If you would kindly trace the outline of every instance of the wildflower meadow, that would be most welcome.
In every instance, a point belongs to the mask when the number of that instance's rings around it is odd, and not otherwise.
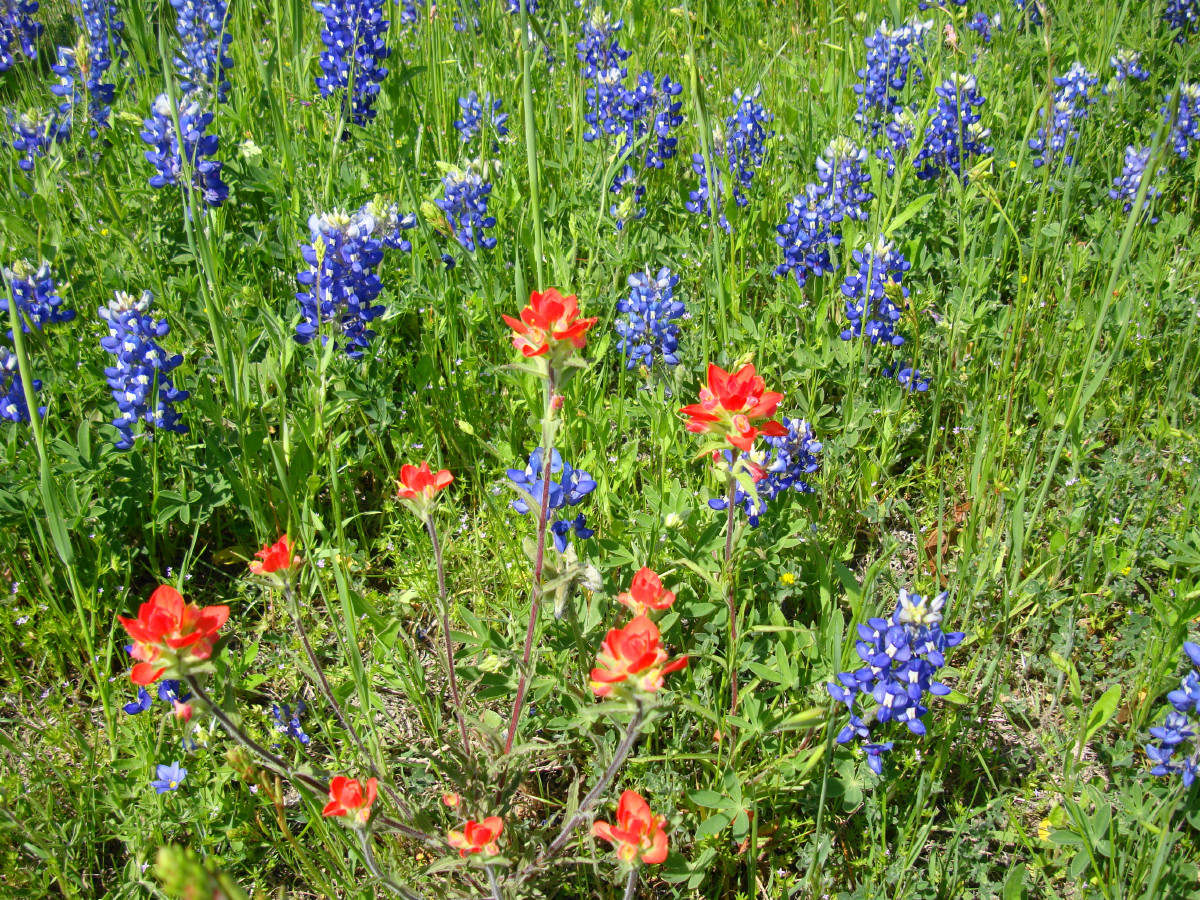
[[[1200,898],[1200,223],[1200,1],[1090,3],[1083,0],[681,0],[0,0],[0,898],[724,899]]]

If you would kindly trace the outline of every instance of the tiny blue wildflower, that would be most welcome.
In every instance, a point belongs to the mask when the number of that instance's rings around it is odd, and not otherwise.
[[[342,104],[343,118],[361,126],[365,125],[376,116],[374,105],[388,70],[382,63],[391,53],[385,41],[389,22],[383,18],[383,0],[314,0],[313,6],[324,18],[320,36],[325,48],[320,55],[321,75],[315,80],[323,98],[332,97],[337,91],[345,89]]]
[[[105,368],[105,375],[120,414],[111,422],[120,433],[114,447],[119,450],[131,450],[136,440],[132,427],[140,420],[146,422],[146,427],[183,434],[189,429],[181,420],[173,405],[188,398],[189,392],[176,389],[170,375],[182,362],[182,356],[167,357],[156,339],[169,335],[170,328],[165,320],[154,320],[148,313],[154,296],[147,290],[137,299],[123,292],[116,292],[114,299],[99,310],[99,316],[108,326],[108,335],[101,339],[101,347],[115,358],[115,365]]]
[[[187,770],[180,767],[179,762],[174,762],[169,766],[160,764],[156,768],[156,779],[150,782],[158,794],[177,790],[186,778]]]
[[[226,102],[230,85],[224,73],[234,65],[229,50],[233,37],[228,28],[228,12],[226,0],[169,0],[176,11],[180,48],[173,62],[181,80],[180,87],[185,96],[194,93],[213,96],[219,104]]]
[[[172,704],[176,701],[183,703],[190,699],[191,695],[190,691],[183,689],[182,681],[171,679],[164,679],[158,683],[157,693],[159,700],[165,703]]]
[[[20,314],[24,334],[34,329],[41,331],[45,325],[65,323],[73,320],[76,315],[75,310],[62,308],[63,300],[57,295],[49,264],[45,261],[36,269],[27,261],[19,260],[5,274]],[[9,298],[0,296],[0,312],[9,313]],[[12,338],[11,328],[7,334]]]
[[[656,275],[649,270],[628,276],[629,296],[618,301],[616,312],[625,319],[617,318],[615,329],[620,337],[617,350],[628,357],[627,368],[632,369],[641,364],[650,369],[659,358],[665,366],[672,367],[678,364],[678,344],[679,326],[674,322],[686,313],[685,303],[674,298],[673,289],[680,279],[664,266]]]
[[[19,51],[28,59],[37,59],[36,43],[42,32],[43,26],[33,18],[39,7],[39,3],[34,0],[0,0],[0,75],[9,70],[16,62],[14,54]]]
[[[895,331],[910,292],[901,282],[911,265],[893,245],[881,236],[874,243],[852,253],[852,258],[858,270],[847,275],[841,289],[846,298],[845,310],[851,326],[840,334],[843,341],[866,335],[872,345],[881,342],[895,346],[901,346],[906,339]]]

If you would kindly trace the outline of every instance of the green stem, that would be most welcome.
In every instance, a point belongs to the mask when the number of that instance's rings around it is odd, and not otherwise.
[[[433,549],[437,571],[439,606],[445,648],[448,680],[453,703],[455,708],[464,750],[467,757],[471,755],[470,742],[457,683],[454,654],[451,636],[449,606],[445,581],[443,556],[431,510],[426,519],[426,523]]]
[[[528,0],[520,0],[520,39],[522,71],[523,110],[530,199],[533,228],[536,279],[539,291],[544,290],[543,261],[543,227],[541,214],[539,172],[537,162],[536,129],[532,84],[532,56],[530,52]]]
[[[726,497],[727,503],[727,515],[724,558],[724,575],[727,585],[728,612],[730,617],[728,659],[731,690],[730,715],[735,714],[738,703],[737,630],[736,586],[735,573],[732,561],[734,540],[736,481],[734,471],[739,461],[739,451],[734,449],[727,481]]]

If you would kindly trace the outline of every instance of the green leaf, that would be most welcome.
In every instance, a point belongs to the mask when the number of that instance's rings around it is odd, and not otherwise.
[[[1084,745],[1090,741],[1100,729],[1104,727],[1119,708],[1122,690],[1119,684],[1113,684],[1096,701],[1089,714],[1083,738]]]
[[[1083,840],[1080,836],[1069,830],[1063,829],[1057,829],[1050,832],[1048,839],[1051,843],[1068,846],[1083,846]]]
[[[760,677],[768,681],[781,685],[790,683],[785,677],[775,670],[767,666],[757,662],[753,662],[748,663],[748,668]]]
[[[688,798],[698,806],[711,809],[723,810],[735,808],[736,804],[728,798],[714,791],[705,789],[697,789],[687,791]]]
[[[916,198],[888,224],[885,233],[889,238],[903,225],[907,222],[936,197],[936,193],[929,193]]]
[[[713,815],[700,824],[695,833],[695,837],[698,838],[714,835],[722,831],[729,825],[732,820],[732,816],[724,812],[718,812]]]

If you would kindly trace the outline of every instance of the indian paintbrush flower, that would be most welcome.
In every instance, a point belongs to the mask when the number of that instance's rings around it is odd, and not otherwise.
[[[501,314],[504,320],[512,330],[512,344],[526,358],[546,356],[552,368],[558,368],[577,351],[586,346],[586,334],[598,319],[580,317],[577,296],[572,294],[564,297],[553,287],[543,292],[532,292],[528,305],[521,310],[520,320]]]
[[[630,692],[648,694],[653,694],[663,686],[663,679],[666,674],[685,668],[688,660],[686,656],[671,660],[662,644],[658,627],[646,615],[638,615],[623,628],[609,630],[603,641],[590,677],[592,689],[596,696],[606,698],[615,694],[619,696]]]
[[[402,466],[397,486],[397,498],[414,512],[422,521],[426,521],[438,494],[454,481],[454,476],[447,470],[432,471],[428,462],[422,462],[419,467],[408,464]]]
[[[373,777],[361,784],[356,780],[339,775],[332,779],[329,789],[329,799],[321,814],[326,817],[347,816],[356,827],[366,826],[371,814],[371,807],[377,797],[377,779]]]
[[[618,594],[617,601],[632,610],[635,617],[648,615],[650,611],[663,611],[671,607],[675,600],[675,593],[665,589],[659,576],[650,567],[643,567],[634,576],[629,591]]]
[[[164,585],[155,590],[148,601],[140,605],[137,618],[117,617],[134,642],[129,654],[138,662],[129,673],[134,684],[148,686],[164,675],[179,675],[185,670],[196,671],[209,659],[219,630],[229,617],[229,607],[222,605],[201,608],[186,602],[174,588]]]
[[[613,844],[618,859],[622,864],[633,865],[639,861],[644,864],[660,864],[666,859],[668,850],[668,837],[664,829],[665,818],[652,812],[649,806],[639,793],[632,790],[624,790],[619,800],[615,825],[602,821],[593,823],[592,834]]]
[[[734,373],[727,372],[714,364],[710,364],[708,370],[708,383],[700,389],[700,402],[682,408],[679,412],[688,417],[687,430],[693,433],[715,435],[719,443],[749,452],[757,435],[772,436],[784,436],[788,432],[781,424],[771,419],[784,395],[767,390],[763,379],[755,374],[754,364],[747,364]]]
[[[460,830],[450,830],[447,834],[447,844],[458,850],[461,858],[479,854],[485,857],[497,856],[500,852],[497,841],[503,831],[503,819],[497,816],[490,816],[479,822],[468,820]]]
[[[256,554],[256,559],[249,562],[248,566],[251,573],[260,576],[276,576],[280,572],[287,573],[297,561],[294,552],[294,546],[286,534],[279,538],[276,543],[264,545]]]

